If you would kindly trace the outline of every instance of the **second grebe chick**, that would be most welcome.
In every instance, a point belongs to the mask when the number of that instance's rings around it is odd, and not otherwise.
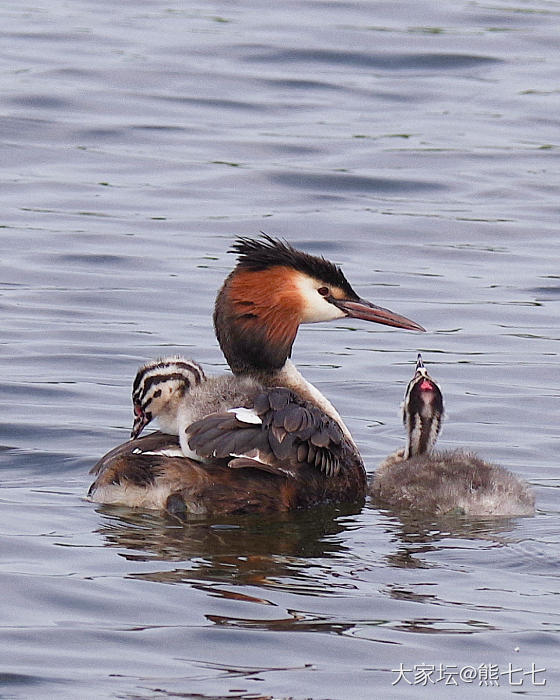
[[[462,450],[446,451],[432,451],[440,431],[444,411],[442,394],[438,384],[429,376],[419,353],[415,373],[407,388],[403,405],[403,419],[407,434],[407,446],[389,456],[379,467],[375,473],[370,487],[370,493],[375,500],[395,508],[437,515],[450,514],[463,514],[471,516],[512,516],[533,514],[535,499],[529,485],[501,466],[486,462],[473,453]]]

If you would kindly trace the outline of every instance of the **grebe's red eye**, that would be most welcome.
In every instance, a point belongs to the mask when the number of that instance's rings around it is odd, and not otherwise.
[[[143,412],[141,407],[140,404],[134,404],[134,414],[139,417],[141,417],[143,416]]]
[[[317,291],[321,296],[325,297],[329,295],[329,288],[327,287],[319,287]]]

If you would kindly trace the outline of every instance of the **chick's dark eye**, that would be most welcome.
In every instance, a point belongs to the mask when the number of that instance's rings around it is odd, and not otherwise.
[[[325,297],[329,295],[329,288],[327,287],[319,287],[317,291],[321,296]]]

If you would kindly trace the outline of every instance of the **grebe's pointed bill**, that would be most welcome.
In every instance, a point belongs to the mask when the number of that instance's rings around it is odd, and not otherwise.
[[[343,299],[332,299],[331,297],[330,301],[345,313],[347,317],[360,319],[400,328],[425,332],[425,329],[417,323],[388,309],[375,305],[365,299],[359,298],[357,300]]]
[[[410,382],[409,386],[410,388],[415,385],[419,382],[420,378],[428,379],[431,385],[433,385],[437,387],[437,383],[430,377],[427,370],[424,365],[421,353],[418,353],[417,358],[414,375]]]
[[[143,411],[139,405],[134,405],[134,416],[133,427],[131,433],[131,439],[137,439],[146,425],[150,422],[151,418]]]

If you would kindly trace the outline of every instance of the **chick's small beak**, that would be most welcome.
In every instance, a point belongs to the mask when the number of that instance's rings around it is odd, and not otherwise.
[[[377,306],[366,300],[360,298],[356,300],[340,299],[331,299],[330,301],[339,308],[349,317],[375,322],[385,325],[411,330],[422,331],[426,331],[423,327],[417,323],[405,317],[395,313],[383,307]]]
[[[131,434],[131,439],[137,439],[141,433],[144,427],[148,424],[150,420],[148,416],[144,412],[139,404],[134,404],[134,420],[132,429]]]

